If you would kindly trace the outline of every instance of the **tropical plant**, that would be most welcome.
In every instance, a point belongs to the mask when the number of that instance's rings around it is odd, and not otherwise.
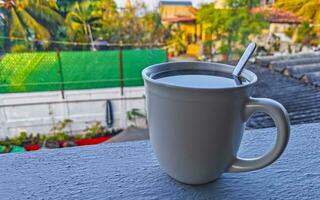
[[[25,131],[21,131],[23,132],[20,132],[19,136],[11,138],[10,141],[11,144],[21,146],[25,143],[23,142],[26,142],[27,138],[27,133]]]
[[[62,16],[57,12],[58,8],[54,0],[2,0],[0,3],[0,15],[3,20],[5,27],[5,31],[4,35],[10,39],[5,41],[5,48],[8,52],[10,49],[10,43],[17,38],[25,40],[35,39],[39,41],[39,44],[45,48],[49,46],[51,37],[54,33],[56,27],[63,24],[64,20]]]
[[[94,138],[99,136],[103,136],[108,131],[104,128],[106,127],[103,127],[101,122],[100,121],[97,121],[92,123],[91,122],[90,126],[87,127],[85,131],[86,133],[86,138]]]
[[[93,1],[88,0],[81,2],[76,2],[71,8],[67,15],[65,20],[67,28],[67,35],[71,41],[82,42],[91,43],[91,49],[93,50],[95,49],[94,44],[94,36],[93,31],[99,29],[102,14],[100,5],[98,1]]]
[[[238,52],[243,49],[245,45],[249,42],[249,36],[253,36],[259,34],[263,28],[267,27],[268,23],[266,22],[261,14],[255,14],[250,13],[250,7],[247,0],[228,0],[227,3],[227,8],[223,9],[216,9],[214,4],[206,4],[201,7],[198,13],[197,18],[198,22],[204,25],[206,33],[212,36],[212,41],[216,44],[215,48],[219,51],[216,52],[226,55],[228,59],[231,54]]]
[[[61,121],[60,121],[51,128],[51,132],[56,135],[63,134],[66,132],[65,129],[68,126],[73,122],[71,119],[65,119]]]
[[[133,122],[134,126],[137,126],[137,120],[140,119],[146,119],[146,116],[142,113],[140,109],[135,108],[131,109],[133,110],[127,111],[127,119],[132,122]]]
[[[73,4],[77,2],[81,2],[83,0],[56,0],[58,8],[60,9],[58,10],[64,14],[67,14],[68,10],[69,12]]]

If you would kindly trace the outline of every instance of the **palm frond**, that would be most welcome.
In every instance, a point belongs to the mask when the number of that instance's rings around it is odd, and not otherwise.
[[[36,38],[40,40],[49,40],[50,38],[50,34],[48,30],[34,19],[26,10],[22,9],[17,9],[19,15],[20,15],[23,22],[27,27],[34,31]]]
[[[27,7],[28,12],[32,14],[33,16],[53,25],[55,24],[62,25],[64,24],[64,19],[59,13],[47,6],[38,4],[31,4],[31,5]]]
[[[27,32],[24,27],[21,21],[14,8],[11,8],[10,12],[11,12],[10,24],[9,31],[9,36],[12,37],[20,37],[24,38],[27,37]]]

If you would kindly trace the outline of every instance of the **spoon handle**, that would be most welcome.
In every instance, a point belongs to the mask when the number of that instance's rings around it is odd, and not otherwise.
[[[250,43],[246,49],[244,53],[237,64],[234,70],[233,71],[232,75],[238,77],[241,73],[244,67],[254,52],[256,48],[256,43]]]

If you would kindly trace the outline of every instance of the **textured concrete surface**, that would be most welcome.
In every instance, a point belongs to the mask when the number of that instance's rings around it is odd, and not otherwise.
[[[184,185],[175,181],[165,174],[159,166],[148,141],[131,142],[110,144],[106,143],[101,145],[40,151],[31,153],[11,154],[0,155],[0,200],[16,199],[121,199],[233,199],[320,199],[320,124],[292,126],[292,135],[287,149],[282,157],[272,165],[259,171],[234,174],[225,174],[217,181],[207,185],[195,186]],[[260,155],[273,144],[275,130],[271,128],[247,131],[241,147],[240,155],[247,157]]]
[[[106,142],[107,143],[125,142],[130,141],[143,140],[147,140],[149,139],[149,135],[148,130],[149,129],[145,128],[129,127],[123,131]]]

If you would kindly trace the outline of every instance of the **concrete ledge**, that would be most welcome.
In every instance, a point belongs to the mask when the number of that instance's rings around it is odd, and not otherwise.
[[[0,155],[0,196],[2,200],[13,199],[147,199],[318,199],[320,195],[320,124],[294,125],[288,147],[283,156],[271,166],[258,171],[234,174],[225,174],[218,180],[210,184],[199,186],[191,186],[178,183],[165,174],[159,166],[157,161],[152,152],[149,141],[145,141],[118,143],[106,143],[101,145],[49,150],[28,153]],[[275,128],[246,131],[245,137],[241,146],[240,155],[247,157],[260,155],[271,146],[275,135]]]

